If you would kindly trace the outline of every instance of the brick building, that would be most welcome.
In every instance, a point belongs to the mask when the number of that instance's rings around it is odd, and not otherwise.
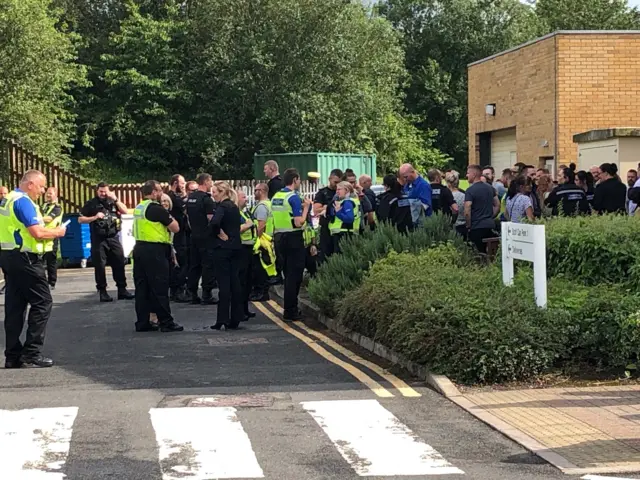
[[[581,170],[585,168],[578,159],[578,148],[572,136],[591,130],[640,126],[640,31],[559,31],[470,64],[468,68],[469,163],[492,164],[497,172],[518,162],[548,167],[555,172],[558,165],[576,162]]]

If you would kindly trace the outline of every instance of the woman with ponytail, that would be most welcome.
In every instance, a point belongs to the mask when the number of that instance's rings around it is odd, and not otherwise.
[[[214,273],[218,283],[219,291],[219,299],[216,324],[210,328],[219,330],[223,327],[231,329],[236,329],[244,318],[242,292],[239,275],[239,270],[241,262],[241,248],[240,227],[243,222],[237,204],[237,194],[226,181],[216,181],[213,185],[212,193],[217,205],[215,213],[210,222],[209,227],[214,238],[213,259]]]

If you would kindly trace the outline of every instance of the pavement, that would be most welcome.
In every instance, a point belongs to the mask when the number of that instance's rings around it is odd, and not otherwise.
[[[538,454],[568,474],[585,474],[638,472],[640,468],[640,386],[636,385],[574,388],[555,388],[483,392],[467,394],[451,398],[459,405]]]
[[[365,476],[374,479],[429,479],[528,480],[567,478],[559,470],[490,427],[416,379],[411,378],[311,322],[283,323],[276,302],[252,305],[258,315],[237,331],[212,331],[216,306],[171,305],[177,321],[186,327],[183,333],[135,333],[133,301],[98,304],[92,269],[60,270],[44,352],[57,362],[52,369],[0,370],[0,480],[207,480],[229,478],[263,478],[275,480],[351,480]]]

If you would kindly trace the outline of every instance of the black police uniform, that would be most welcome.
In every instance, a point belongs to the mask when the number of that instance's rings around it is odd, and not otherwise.
[[[555,188],[549,195],[545,201],[545,205],[552,208],[552,215],[558,215],[561,207],[564,216],[574,216],[578,214],[588,214],[591,209],[585,191],[574,183],[564,183]]]
[[[320,232],[319,230],[319,262],[321,263],[334,253],[333,244],[333,239],[330,233],[329,227],[330,219],[326,216],[321,216],[319,219]],[[318,191],[314,199],[314,203],[318,203],[324,206],[328,206],[332,204],[336,193],[336,191],[327,186]]]
[[[150,313],[155,313],[158,319],[159,327],[162,332],[169,332],[182,331],[183,327],[175,323],[171,311],[169,297],[170,273],[172,252],[170,244],[156,243],[136,240],[133,252],[134,269],[133,274],[136,290],[135,308],[137,319],[135,326],[137,332],[157,330],[158,327],[150,325]],[[150,203],[145,212],[145,218],[152,222],[157,222],[167,226],[172,223],[173,219],[168,211],[158,203]]]
[[[215,279],[213,271],[211,232],[208,227],[209,221],[208,216],[215,213],[216,205],[209,193],[198,190],[190,194],[187,200],[186,209],[191,232],[190,255],[190,266],[187,285],[192,297],[192,303],[202,302],[198,296],[198,285],[202,276],[202,288],[203,294],[202,303],[209,304],[217,303],[211,292],[215,287]]]
[[[190,231],[187,219],[186,206],[187,196],[181,196],[170,190],[168,194],[172,202],[171,216],[177,221],[180,229],[173,237],[173,244],[175,251],[178,267],[172,269],[171,283],[170,287],[171,291],[171,299],[175,301],[186,301],[187,299],[183,294],[187,284],[187,280],[190,267],[189,257],[190,235]]]
[[[100,293],[101,302],[114,300],[107,294],[106,265],[110,264],[113,277],[118,289],[118,299],[131,299],[135,297],[126,290],[127,284],[125,273],[125,265],[126,261],[123,248],[118,235],[121,230],[121,214],[115,202],[111,198],[102,199],[95,197],[86,203],[80,212],[82,216],[92,217],[101,212],[105,215],[103,219],[97,219],[90,224],[91,249],[91,259],[95,272],[96,287]]]

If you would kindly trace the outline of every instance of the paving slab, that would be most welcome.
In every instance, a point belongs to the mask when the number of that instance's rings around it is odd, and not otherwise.
[[[571,474],[590,474],[640,471],[640,384],[628,386],[538,389],[481,392],[449,397],[470,412],[522,444],[565,472]]]

